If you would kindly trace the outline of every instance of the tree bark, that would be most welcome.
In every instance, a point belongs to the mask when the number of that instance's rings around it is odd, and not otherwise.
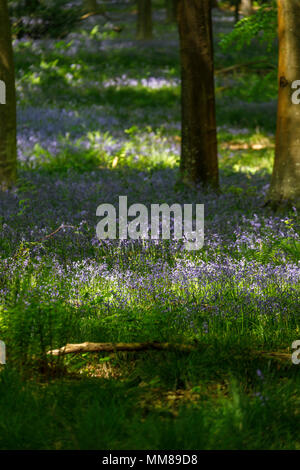
[[[219,0],[211,0],[211,8],[219,8],[218,1]]]
[[[138,0],[137,5],[138,9],[137,26],[137,33],[136,35],[137,39],[142,40],[152,39],[152,4],[151,0]]]
[[[195,184],[201,183],[206,186],[219,187],[216,127],[214,79],[213,47],[212,40],[211,0],[179,0],[177,13],[179,29],[180,43],[181,68],[182,138],[180,171],[184,182]]]
[[[270,201],[277,202],[287,200],[299,202],[300,196],[300,104],[293,103],[293,96],[294,91],[292,87],[293,82],[300,79],[300,42],[299,38],[300,24],[300,0],[278,0],[279,50],[278,80],[279,84],[275,157],[272,178],[268,198]]]
[[[3,104],[0,104],[0,189],[5,190],[11,187],[16,182],[16,166],[17,160],[16,137],[16,102],[13,54],[11,38],[11,29],[7,5],[7,0],[0,0],[0,83],[2,94]]]

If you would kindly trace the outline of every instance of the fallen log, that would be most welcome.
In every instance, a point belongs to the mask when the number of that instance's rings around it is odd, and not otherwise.
[[[160,350],[190,352],[197,350],[196,346],[183,344],[162,343],[156,342],[128,343],[101,343],[86,342],[78,344],[68,344],[58,349],[48,351],[47,354],[55,356],[64,355],[73,353],[90,352],[103,352],[130,351]]]
[[[73,344],[68,344],[58,349],[49,350],[46,355],[58,356],[75,353],[96,352],[112,352],[112,353],[120,351],[129,352],[152,350],[171,351],[176,351],[190,353],[200,349],[195,345],[189,344],[171,343],[149,342],[123,343],[103,343],[83,342],[85,343]],[[261,351],[253,350],[248,353],[257,357],[282,361],[291,361],[291,354],[283,352]]]

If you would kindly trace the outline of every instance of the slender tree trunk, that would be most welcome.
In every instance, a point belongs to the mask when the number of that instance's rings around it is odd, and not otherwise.
[[[300,104],[293,103],[293,94],[295,91],[292,87],[293,82],[300,79],[300,42],[299,38],[300,24],[300,0],[278,0],[279,46],[279,58],[278,79],[279,85],[275,158],[272,179],[269,194],[269,199],[273,201],[290,200],[300,200]]]
[[[2,101],[0,99],[0,189],[6,189],[10,187],[15,183],[16,177],[16,164],[17,160],[16,139],[16,105],[15,84],[13,58],[13,54],[11,38],[11,30],[7,4],[7,0],[0,0],[0,81]]]
[[[138,10],[137,27],[137,39],[141,40],[152,39],[152,4],[151,0],[138,0],[137,3]]]
[[[235,12],[235,16],[234,14],[235,19],[235,23],[237,23],[238,22],[240,18],[239,19],[239,15],[240,1],[242,0],[234,0]]]
[[[178,17],[180,44],[182,88],[181,92],[182,110],[182,125],[181,172],[184,181],[195,184],[200,183],[217,188],[219,187],[216,128],[214,79],[211,9],[210,0],[178,0]]]
[[[168,23],[172,23],[176,22],[176,6],[177,0],[165,0],[166,14],[166,20]]]

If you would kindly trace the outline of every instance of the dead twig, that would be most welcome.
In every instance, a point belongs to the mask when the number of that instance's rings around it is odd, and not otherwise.
[[[77,227],[70,225],[63,225],[63,224],[59,226],[56,230],[49,234],[44,237],[40,240],[38,241],[40,242],[44,241],[51,237],[57,233],[62,229],[64,228],[68,228],[77,229]]]

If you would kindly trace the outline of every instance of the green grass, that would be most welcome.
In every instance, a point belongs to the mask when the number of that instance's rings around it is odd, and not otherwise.
[[[180,449],[299,449],[297,435],[299,400],[297,393],[299,386],[299,375],[288,366],[277,366],[251,358],[246,350],[239,350],[236,356],[230,348],[218,350],[217,345],[211,347],[209,352],[185,356],[179,354],[151,353],[127,357],[126,353],[112,357],[106,367],[101,367],[100,357],[93,358],[85,357],[86,369],[82,366],[83,373],[79,379],[70,377],[48,383],[22,382],[16,374],[8,369],[2,373],[0,378],[1,400],[0,448],[6,449]],[[263,379],[255,373],[259,366],[262,370]]]

